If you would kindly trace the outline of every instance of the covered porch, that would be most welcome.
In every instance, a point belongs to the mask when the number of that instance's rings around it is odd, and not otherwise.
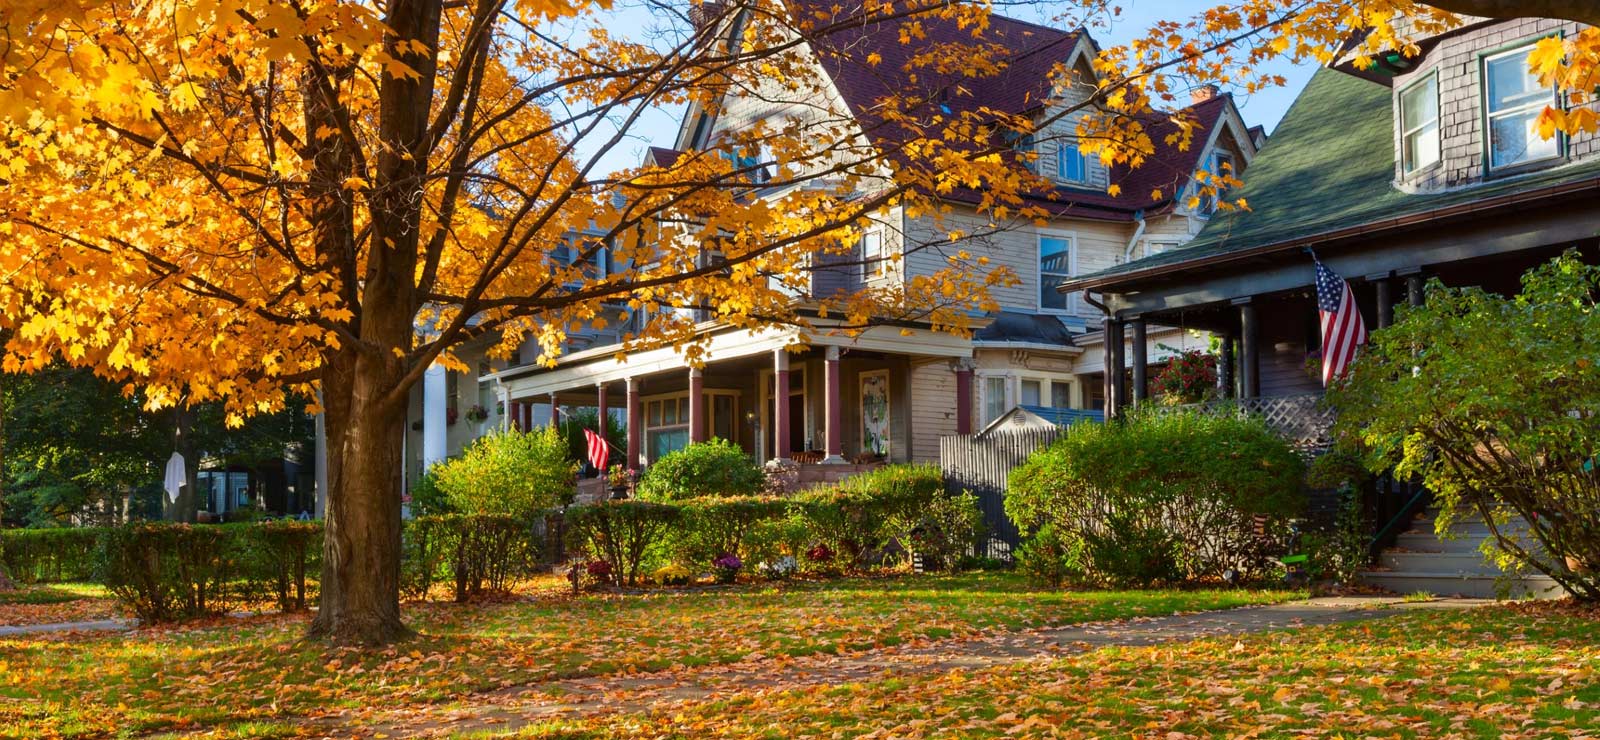
[[[693,368],[682,354],[668,347],[619,356],[617,346],[603,347],[565,357],[554,368],[520,367],[483,377],[498,393],[507,425],[529,426],[533,407],[555,408],[550,424],[579,408],[595,408],[603,425],[619,410],[627,428],[626,449],[610,461],[636,471],[688,444],[716,438],[734,442],[760,463],[783,457],[820,470],[802,473],[802,483],[828,482],[863,466],[912,460],[912,378],[917,368],[972,357],[970,340],[928,330],[870,329],[857,336],[815,336],[805,345],[796,331],[760,332],[709,329],[704,365]],[[971,403],[959,404],[969,418]],[[970,396],[971,372],[965,373]]]

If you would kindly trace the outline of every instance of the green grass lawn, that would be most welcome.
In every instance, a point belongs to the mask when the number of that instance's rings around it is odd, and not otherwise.
[[[569,740],[608,738],[772,738],[855,737],[872,731],[877,737],[1271,737],[1594,737],[1600,733],[1600,613],[1499,606],[1465,612],[1411,611],[1378,621],[1151,647],[1102,649],[1063,658],[1027,660],[1001,668],[790,691],[761,696],[738,695],[666,714],[609,716],[592,720],[553,723],[519,731],[516,737]]]
[[[418,605],[407,614],[420,636],[385,651],[332,650],[302,642],[306,616],[222,620],[207,626],[61,639],[33,637],[0,640],[0,732],[11,737],[91,737],[202,725],[236,737],[340,708],[424,706],[459,699],[477,691],[571,677],[736,661],[752,656],[804,655],[892,645],[916,638],[966,636],[988,629],[1011,629],[1282,601],[1300,594],[1256,591],[1039,592],[1012,574],[994,573],[752,585],[729,589],[665,590],[623,595],[554,596],[486,605]]]

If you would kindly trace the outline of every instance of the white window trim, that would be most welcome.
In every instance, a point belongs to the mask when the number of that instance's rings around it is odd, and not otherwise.
[[[1037,311],[1054,315],[1077,315],[1080,298],[1075,294],[1066,296],[1066,306],[1062,308],[1049,308],[1044,306],[1042,298],[1043,285],[1042,254],[1042,239],[1047,238],[1066,239],[1069,243],[1068,278],[1078,275],[1078,259],[1080,248],[1080,243],[1075,231],[1047,229],[1036,229],[1032,261],[1035,290],[1034,291],[1035,306]]]
[[[883,232],[877,229],[869,229],[863,232],[860,242],[861,250],[861,280],[865,283],[888,275],[885,238]],[[878,243],[877,256],[869,259],[866,248],[868,236],[876,238]]]
[[[1019,385],[1013,372],[1005,371],[988,371],[978,370],[975,374],[978,388],[977,392],[979,428],[985,427],[1017,406],[1019,395]],[[987,416],[989,405],[989,382],[992,378],[1004,380],[1001,404],[999,414],[992,418]]]
[[[1549,88],[1549,99],[1543,103],[1534,103],[1499,111],[1491,111],[1488,69],[1492,62],[1510,56],[1528,56],[1539,39],[1535,39],[1508,49],[1482,56],[1479,61],[1478,70],[1480,85],[1480,119],[1483,147],[1483,165],[1486,172],[1498,172],[1513,171],[1565,157],[1565,139],[1559,131],[1555,138],[1555,152],[1551,155],[1498,166],[1494,166],[1494,148],[1491,127],[1496,118],[1523,113],[1534,109],[1535,104],[1542,107],[1560,105],[1560,99],[1556,87]]]
[[[1437,70],[1433,70],[1398,92],[1396,116],[1400,123],[1400,139],[1399,143],[1402,174],[1411,175],[1421,170],[1439,165],[1443,159],[1442,155],[1443,135],[1441,124],[1442,101],[1439,86],[1439,75]],[[1434,116],[1431,120],[1437,134],[1436,148],[1433,161],[1426,165],[1416,166],[1411,163],[1406,155],[1408,137],[1423,130],[1428,124],[1424,123],[1411,127],[1404,117],[1405,106],[1404,102],[1408,94],[1430,83],[1433,85]]]

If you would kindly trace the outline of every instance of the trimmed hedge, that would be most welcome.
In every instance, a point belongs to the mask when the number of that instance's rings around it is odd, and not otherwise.
[[[650,466],[640,478],[636,487],[638,497],[646,501],[672,502],[714,496],[748,496],[760,493],[765,483],[764,469],[736,444],[719,438],[714,438],[706,442],[694,443],[665,455]]]
[[[13,579],[25,583],[81,582],[94,579],[100,540],[108,529],[100,527],[86,528],[12,529],[0,531],[0,550],[3,554],[6,571]]]
[[[539,558],[535,530],[531,518],[497,514],[452,514],[419,517],[406,522],[403,534],[402,589],[413,598],[426,598],[435,583],[452,582],[455,601],[463,601],[487,591],[504,591],[514,578],[528,574]]]
[[[609,565],[610,577],[619,585],[638,585],[638,576],[648,550],[660,542],[671,526],[678,523],[682,514],[681,508],[673,505],[634,500],[607,501],[573,507],[567,510],[568,537],[571,543]]]

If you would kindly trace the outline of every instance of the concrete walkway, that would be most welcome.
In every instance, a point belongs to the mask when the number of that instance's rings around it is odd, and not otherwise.
[[[84,621],[12,626],[0,626],[0,637],[40,634],[94,631],[127,631],[137,626],[137,620],[125,619],[108,619]]]
[[[672,710],[675,706],[711,698],[726,699],[731,691],[756,695],[805,687],[867,681],[916,674],[940,673],[955,669],[977,670],[1014,662],[1114,646],[1136,646],[1338,624],[1379,618],[1414,609],[1466,609],[1494,602],[1475,599],[1448,599],[1409,603],[1398,597],[1335,597],[1264,606],[999,633],[976,638],[922,641],[903,646],[842,655],[818,655],[795,659],[765,658],[722,665],[633,676],[604,676],[517,687],[470,697],[468,707],[429,713],[422,719],[414,709],[403,714],[364,713],[359,719],[365,737],[432,737],[475,730],[510,732],[525,725],[557,717]],[[351,737],[348,730],[338,731],[342,717],[335,715],[317,721],[333,737]]]

